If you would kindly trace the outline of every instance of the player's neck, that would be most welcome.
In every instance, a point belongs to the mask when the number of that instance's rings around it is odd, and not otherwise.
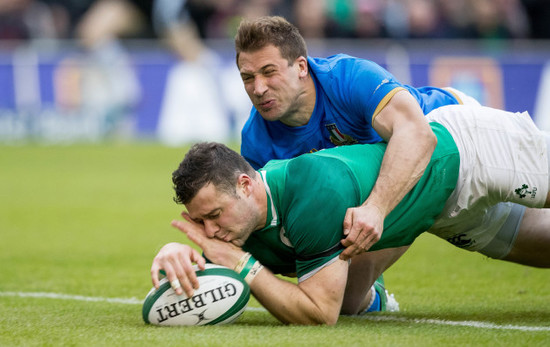
[[[279,120],[284,124],[291,127],[295,127],[307,125],[312,116],[315,107],[316,101],[316,92],[312,77],[309,74],[307,80],[303,83],[305,83],[305,87],[300,94],[296,97],[296,107],[288,111],[288,117],[283,117]]]

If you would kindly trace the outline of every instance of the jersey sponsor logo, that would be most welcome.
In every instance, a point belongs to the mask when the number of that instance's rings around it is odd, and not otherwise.
[[[330,141],[336,146],[349,145],[356,144],[359,142],[358,141],[349,135],[343,134],[337,127],[335,123],[325,124],[326,129],[329,131],[330,135]]]
[[[380,84],[375,88],[374,92],[376,92],[379,88],[385,84],[389,83],[389,79],[386,79],[382,80]]]
[[[529,187],[527,184],[522,184],[522,186],[518,188],[516,188],[514,192],[518,195],[520,199],[523,199],[529,195],[531,199],[534,199],[536,195],[537,189],[537,187],[532,187],[530,190]]]

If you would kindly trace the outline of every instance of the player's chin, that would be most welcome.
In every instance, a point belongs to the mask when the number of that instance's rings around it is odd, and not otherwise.
[[[264,119],[268,121],[276,121],[280,119],[281,118],[281,114],[274,107],[264,108],[257,106],[258,111],[262,117]]]

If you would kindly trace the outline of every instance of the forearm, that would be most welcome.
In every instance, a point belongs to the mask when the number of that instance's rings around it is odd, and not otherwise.
[[[268,269],[264,268],[255,279],[251,286],[251,290],[256,299],[272,314],[279,320],[286,324],[300,324],[305,325],[328,324],[332,324],[336,323],[337,317],[327,317],[317,305],[301,290],[299,286],[293,283],[279,278],[273,275]]]
[[[288,324],[316,325],[321,324],[333,325],[337,322],[342,303],[347,275],[348,262],[339,261],[319,271],[315,276],[324,277],[320,280],[313,277],[298,285],[277,277],[270,271],[265,268],[259,273],[251,284],[251,290],[256,299],[271,313],[282,322]],[[326,276],[331,277],[330,281]]]
[[[388,144],[382,163],[379,176],[368,198],[362,205],[374,205],[385,215],[390,213],[419,180],[428,164],[437,142],[435,136],[429,127],[426,129],[411,131],[405,129],[401,129],[393,134]]]

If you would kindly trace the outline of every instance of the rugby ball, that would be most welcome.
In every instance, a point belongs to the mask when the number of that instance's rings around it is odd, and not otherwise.
[[[190,326],[228,324],[234,321],[244,312],[250,297],[250,289],[247,283],[234,271],[226,267],[213,264],[206,264],[205,270],[200,270],[195,264],[195,269],[199,282],[199,288],[195,290],[193,296],[189,297],[185,294],[177,295],[166,278],[161,279],[159,289],[152,288],[147,295],[143,304],[142,314],[144,323],[162,326]]]

